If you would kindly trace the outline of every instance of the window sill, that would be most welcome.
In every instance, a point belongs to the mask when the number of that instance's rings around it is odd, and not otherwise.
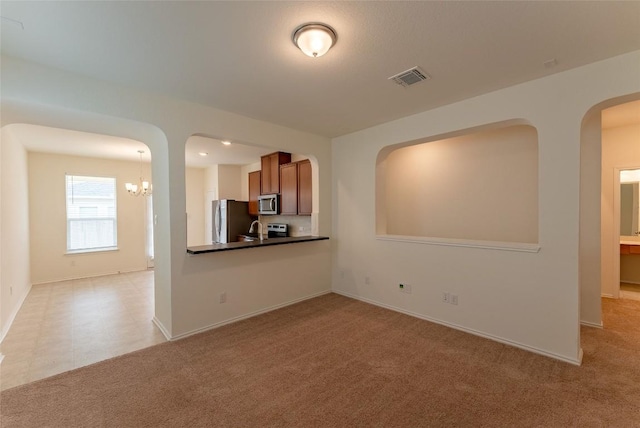
[[[537,253],[541,248],[539,244],[511,242],[491,241],[485,241],[458,239],[427,237],[396,235],[376,235],[376,240],[413,243],[431,245],[460,247],[484,249],[505,251],[522,252]]]
[[[68,251],[64,254],[66,255],[73,255],[90,254],[95,253],[110,252],[119,251],[119,248],[115,247],[111,248],[101,248],[93,249],[81,250],[77,250]]]

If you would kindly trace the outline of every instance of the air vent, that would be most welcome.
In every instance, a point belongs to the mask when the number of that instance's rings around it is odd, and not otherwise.
[[[421,70],[417,66],[396,75],[389,77],[389,80],[392,80],[396,83],[404,87],[407,87],[431,78],[428,74]]]

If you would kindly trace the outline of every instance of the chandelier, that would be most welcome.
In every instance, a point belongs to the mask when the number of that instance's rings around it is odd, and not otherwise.
[[[139,195],[148,196],[152,194],[150,181],[145,181],[143,177],[142,170],[142,156],[145,151],[139,150],[138,151],[140,158],[140,175],[138,184],[131,183],[127,182],[125,186],[128,193],[133,196],[141,196]]]

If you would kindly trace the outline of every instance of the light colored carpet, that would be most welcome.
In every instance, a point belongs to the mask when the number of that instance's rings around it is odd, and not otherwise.
[[[583,367],[577,367],[334,294],[330,294],[179,341],[162,344],[36,382],[5,390],[0,395],[1,427],[347,427],[368,426],[391,427],[465,427],[470,426],[527,427],[640,427],[640,301],[604,299],[605,329],[583,328],[582,341],[585,354]]]

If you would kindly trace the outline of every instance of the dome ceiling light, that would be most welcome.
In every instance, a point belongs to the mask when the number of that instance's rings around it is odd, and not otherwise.
[[[337,42],[337,34],[330,26],[320,23],[308,23],[300,26],[295,29],[292,36],[292,41],[302,52],[311,57],[319,57],[327,53],[330,48]]]

